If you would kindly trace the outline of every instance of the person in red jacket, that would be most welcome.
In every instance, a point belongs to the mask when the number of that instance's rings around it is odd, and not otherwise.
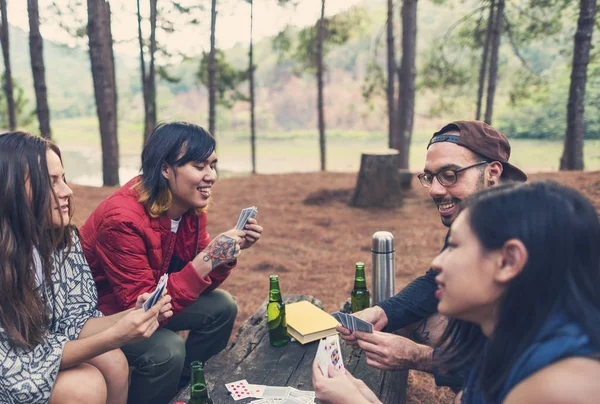
[[[176,122],[160,124],[155,128],[142,152],[142,174],[130,181],[102,202],[91,214],[81,229],[83,249],[98,289],[99,310],[108,315],[135,307],[137,295],[154,290],[160,277],[169,272],[167,289],[172,301],[173,317],[147,340],[121,347],[133,368],[128,402],[147,403],[167,403],[189,379],[189,363],[194,360],[205,361],[225,347],[229,339],[237,312],[237,306],[230,294],[217,288],[230,274],[241,250],[251,247],[260,237],[263,229],[255,219],[249,219],[244,230],[230,229],[211,240],[206,230],[207,218],[206,209],[210,200],[212,188],[217,179],[215,145],[215,139],[201,127],[188,123]],[[191,330],[186,342],[175,332],[181,330]]]

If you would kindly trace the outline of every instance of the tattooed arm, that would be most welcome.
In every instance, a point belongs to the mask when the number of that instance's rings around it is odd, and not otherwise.
[[[234,261],[240,253],[240,245],[245,234],[244,231],[232,229],[219,235],[213,239],[207,247],[195,257],[192,263],[199,275],[203,278],[209,275],[214,268],[222,264]]]

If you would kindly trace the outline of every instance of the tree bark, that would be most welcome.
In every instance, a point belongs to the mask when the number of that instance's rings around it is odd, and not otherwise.
[[[411,188],[412,175],[408,170],[398,169],[400,162],[400,155],[398,151],[394,149],[389,149],[378,152],[363,153],[361,157],[361,163],[355,190],[350,202],[350,206],[363,207],[397,207],[402,203],[403,197],[403,192]]]
[[[208,68],[209,112],[209,133],[214,136],[216,135],[215,131],[216,95],[216,84],[215,47],[215,33],[217,13],[216,6],[216,0],[212,0],[211,17],[210,49]]]
[[[10,60],[9,41],[9,29],[7,15],[7,5],[6,0],[0,0],[1,25],[0,28],[0,37],[5,69],[4,81],[3,85],[7,103],[9,122],[9,129],[13,132],[16,128],[16,113],[13,89],[12,73]]]
[[[394,40],[393,17],[393,0],[388,0],[387,5],[388,6],[387,11],[387,91],[388,113],[388,147],[392,147],[392,139],[395,132],[396,109],[395,106],[395,81],[396,69],[395,54],[394,50],[395,46]]]
[[[323,74],[324,70],[323,53],[323,49],[325,29],[324,24],[325,4],[325,0],[321,0],[321,16],[318,23],[317,54],[317,73],[316,73],[318,92],[317,102],[319,135],[320,157],[321,171],[326,171],[326,149],[325,128],[324,105],[324,93]]]
[[[596,0],[580,0],[580,12],[576,32],[574,38],[574,47],[569,97],[567,107],[567,126],[563,153],[560,162],[560,170],[584,170],[583,156],[584,138],[584,105],[587,76],[587,68],[590,57],[591,42],[597,8]]]
[[[498,0],[494,25],[492,31],[491,51],[487,95],[485,116],[484,121],[490,125],[492,124],[493,110],[493,106],[495,94],[497,79],[498,64],[500,43],[503,25],[505,0]]]
[[[476,114],[475,119],[480,121],[481,117],[481,109],[484,91],[486,74],[487,70],[487,64],[489,52],[489,46],[491,38],[492,28],[494,24],[494,20],[495,0],[491,0],[489,8],[489,16],[487,25],[486,30],[486,34],[481,63],[479,75],[479,81],[477,97],[477,101]]]
[[[150,30],[151,28],[150,37],[150,60],[148,72],[148,77],[146,78],[148,89],[148,108],[145,123],[144,144],[146,144],[150,135],[156,126],[157,116],[156,107],[155,58],[157,48],[156,39],[157,9],[157,0],[150,0]]]
[[[142,18],[141,13],[140,0],[137,0],[137,9],[138,31],[138,39],[140,55],[140,67],[141,79],[143,98],[144,120],[143,138],[144,140],[143,144],[145,145],[148,134],[147,129],[148,103],[148,90],[146,78],[147,77],[146,70],[145,57],[143,36],[142,29]]]
[[[137,0],[138,36],[138,40],[140,52],[141,77],[143,94],[144,116],[143,145],[145,145],[156,124],[156,98],[155,75],[156,31],[157,9],[157,0],[149,0],[150,8],[150,27],[149,66],[147,71],[146,68],[143,35],[141,25],[142,21],[140,5],[140,0]]]
[[[114,186],[119,185],[119,151],[117,135],[117,98],[113,50],[112,43],[110,6],[107,0],[87,0],[88,12],[88,23],[87,27],[89,42],[89,48],[96,104],[101,136],[103,181],[104,186]]]
[[[27,5],[28,9],[29,25],[30,30],[29,34],[30,52],[30,56],[34,85],[36,100],[36,111],[40,129],[40,133],[43,138],[51,139],[50,115],[47,97],[47,90],[45,78],[45,69],[43,55],[43,40],[39,28],[39,13],[38,0],[28,0]]]
[[[253,0],[249,0],[250,4],[250,33],[249,56],[249,83],[250,105],[250,118],[251,140],[251,152],[252,174],[256,174],[256,144],[255,121],[255,99],[254,76],[253,51]]]
[[[416,54],[417,28],[417,0],[404,0],[401,11],[402,21],[402,56],[399,74],[398,117],[398,129],[392,145],[394,149],[398,150],[400,155],[399,164],[401,169],[409,169],[409,151],[414,119],[415,100]]]

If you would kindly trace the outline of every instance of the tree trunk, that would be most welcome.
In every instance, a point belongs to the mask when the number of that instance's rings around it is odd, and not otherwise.
[[[9,129],[13,132],[16,128],[16,115],[13,91],[13,85],[10,59],[9,44],[9,29],[7,15],[7,5],[6,0],[0,0],[1,25],[0,28],[0,38],[5,68],[4,84],[3,84],[7,103],[9,122]]]
[[[256,149],[255,118],[255,100],[254,77],[253,50],[253,0],[250,0],[250,33],[249,56],[249,83],[250,105],[250,118],[251,140],[251,152],[252,174],[256,174]]]
[[[143,98],[144,122],[143,137],[144,141],[143,144],[145,145],[147,140],[148,132],[147,124],[148,110],[148,89],[146,77],[147,77],[145,60],[144,47],[143,35],[142,30],[142,18],[141,13],[140,0],[137,0],[137,8],[138,30],[138,39],[140,54],[140,67],[141,79]]]
[[[393,135],[395,131],[396,108],[395,107],[395,82],[396,68],[394,46],[395,48],[394,40],[393,17],[393,0],[388,0],[387,19],[387,91],[388,113],[388,147],[391,147]]]
[[[567,108],[567,126],[563,153],[560,162],[560,170],[584,170],[583,156],[584,138],[584,104],[587,75],[587,68],[590,57],[591,42],[597,8],[596,0],[580,0],[580,12],[576,32],[574,38],[574,48],[569,96]]]
[[[407,170],[398,169],[400,162],[400,155],[398,151],[394,149],[389,149],[379,152],[363,153],[361,157],[361,164],[355,189],[349,205],[359,207],[397,207],[402,203],[403,192],[411,188],[412,174]]]
[[[490,125],[492,124],[493,108],[496,87],[499,55],[500,41],[502,32],[504,13],[504,8],[505,0],[498,0],[495,18],[495,22],[493,26],[492,33],[490,65],[488,83],[486,108],[484,121]]]
[[[148,90],[148,109],[145,123],[144,144],[146,144],[150,135],[155,128],[157,119],[156,105],[155,62],[155,56],[157,47],[156,40],[157,8],[157,0],[150,0],[150,60],[148,72],[148,77],[146,78]]]
[[[155,76],[156,31],[157,9],[157,0],[149,0],[150,6],[150,37],[149,58],[150,58],[148,70],[146,70],[143,35],[141,25],[142,21],[140,5],[140,0],[137,0],[138,36],[138,40],[140,51],[141,79],[142,83],[144,110],[144,119],[143,144],[145,145],[156,124],[156,99]]]
[[[43,138],[51,139],[50,117],[47,96],[47,90],[45,78],[45,69],[43,55],[43,40],[39,30],[39,15],[38,0],[28,0],[27,4],[28,8],[29,26],[30,30],[29,34],[30,52],[31,65],[33,77],[36,100],[36,111],[40,129],[40,133]]]
[[[415,85],[416,69],[415,65],[416,57],[417,25],[417,0],[404,0],[401,11],[402,21],[402,56],[399,74],[398,117],[398,129],[392,146],[399,151],[400,156],[399,163],[401,169],[409,169],[409,151],[413,126],[415,103]]]
[[[215,119],[216,97],[216,84],[215,47],[215,33],[217,12],[216,9],[216,0],[212,0],[211,19],[210,49],[208,68],[209,112],[209,133],[214,136],[216,135],[215,130]]]
[[[479,81],[477,97],[476,118],[475,116],[476,121],[481,119],[481,109],[486,77],[488,56],[489,54],[489,46],[491,38],[492,28],[494,24],[494,18],[495,0],[491,0],[489,8],[489,16],[487,25],[486,30],[486,34],[481,63],[479,75]]]
[[[317,80],[318,92],[317,106],[318,110],[319,140],[320,150],[320,155],[321,171],[326,171],[326,152],[325,129],[324,104],[323,74],[324,70],[323,56],[324,30],[325,30],[324,23],[325,0],[321,0],[321,16],[318,25],[317,52],[317,71],[316,75]]]
[[[88,12],[88,23],[87,28],[89,40],[89,48],[96,104],[101,136],[102,152],[103,185],[108,186],[114,186],[119,185],[119,152],[117,134],[117,99],[113,49],[112,44],[110,4],[105,0],[87,0]]]

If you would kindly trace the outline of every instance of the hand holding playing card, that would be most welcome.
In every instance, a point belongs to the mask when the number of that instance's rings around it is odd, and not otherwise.
[[[258,223],[255,218],[258,213],[258,208],[255,206],[243,209],[240,215],[236,224],[235,229],[240,230],[244,230],[246,234],[241,243],[240,246],[241,249],[246,249],[250,247],[256,243],[261,236],[263,229]]]
[[[381,403],[370,390],[364,391],[372,393],[367,397],[354,381],[346,370],[337,371],[331,364],[329,368],[330,377],[324,376],[316,358],[312,369],[312,380],[316,395],[316,398],[322,402],[338,404],[339,403],[355,403],[359,404],[366,403]]]
[[[427,370],[431,368],[432,347],[418,344],[407,338],[394,334],[377,331],[371,334],[360,332],[355,333],[357,338],[359,347],[364,350],[367,358],[367,364],[374,367],[385,370],[405,370],[409,369],[422,370]]]
[[[242,240],[240,247],[241,249],[245,249],[249,248],[255,244],[259,240],[261,236],[263,231],[263,227],[258,224],[257,220],[253,218],[249,218],[246,224],[244,229],[243,229],[246,233],[245,237]]]
[[[165,288],[163,291],[162,297],[166,299],[165,304],[161,307],[158,318],[158,321],[161,322],[173,316],[172,306],[171,301],[172,299]],[[138,296],[135,307],[135,309],[141,309],[146,301],[149,299],[152,294],[150,293],[144,293]]]
[[[136,342],[149,338],[156,330],[159,326],[158,318],[162,308],[166,304],[170,304],[170,296],[160,298],[154,306],[147,310],[137,309],[128,310],[126,314],[107,330],[110,340],[114,342],[115,347],[119,347],[128,344]]]

